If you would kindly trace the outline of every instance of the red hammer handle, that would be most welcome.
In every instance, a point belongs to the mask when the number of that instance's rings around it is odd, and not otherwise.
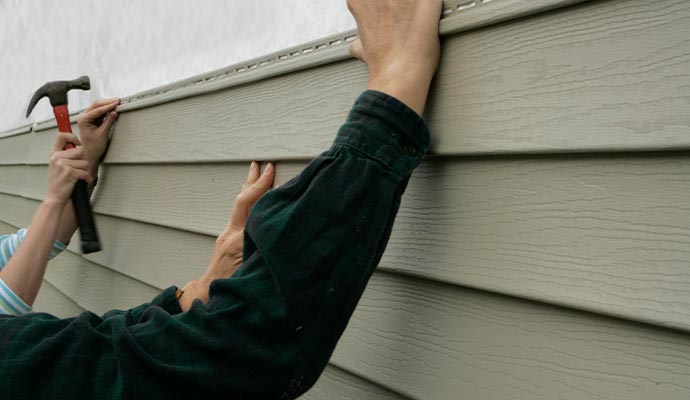
[[[72,129],[67,105],[59,105],[53,107],[54,114],[57,122],[59,132],[72,133]],[[70,149],[76,147],[73,143],[67,143],[63,149],[64,150]]]
[[[82,250],[84,254],[100,251],[101,247],[90,202],[87,183],[81,179],[76,184],[72,194],[72,201],[79,228]],[[67,105],[53,106],[54,113],[58,126],[58,131],[63,132],[72,133],[68,109]],[[73,143],[66,143],[64,150],[70,149],[76,147]]]

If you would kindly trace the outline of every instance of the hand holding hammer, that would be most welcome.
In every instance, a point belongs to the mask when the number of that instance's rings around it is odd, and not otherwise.
[[[59,132],[72,133],[67,102],[67,94],[69,90],[75,89],[90,90],[90,82],[87,76],[70,81],[56,81],[47,83],[37,90],[33,96],[29,105],[26,116],[28,117],[38,101],[44,97],[48,97],[52,106],[57,123]],[[75,186],[72,196],[72,201],[80,233],[82,252],[86,254],[99,251],[101,247],[89,199],[89,193],[86,181],[80,180]],[[73,143],[66,143],[64,150],[76,147]],[[90,121],[95,124],[99,123]]]

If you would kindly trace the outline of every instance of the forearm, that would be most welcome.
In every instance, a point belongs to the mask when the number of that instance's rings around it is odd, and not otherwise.
[[[68,244],[76,231],[78,227],[78,224],[72,201],[70,200],[65,206],[62,212],[56,238],[60,242],[64,244]],[[98,170],[97,165],[91,172],[92,177],[96,178]],[[93,185],[89,185],[88,194],[91,195],[94,189]]]
[[[61,215],[58,229],[56,237],[56,240],[64,244],[68,244],[76,231],[78,227],[76,216],[74,211],[74,207],[72,201],[69,201],[64,207]]]
[[[10,259],[5,267],[0,273],[0,277],[10,289],[26,303],[32,305],[40,287],[57,232],[64,205],[51,200],[44,200],[34,215],[29,230],[21,245]]]

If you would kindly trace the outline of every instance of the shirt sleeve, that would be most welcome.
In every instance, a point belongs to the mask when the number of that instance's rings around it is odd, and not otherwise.
[[[8,398],[90,398],[109,399],[132,398],[177,398],[184,395],[196,398],[295,399],[313,385],[322,371],[385,248],[402,194],[413,168],[420,162],[428,145],[428,130],[419,116],[399,101],[382,93],[367,91],[359,98],[331,148],[311,162],[299,176],[262,197],[253,208],[245,229],[244,262],[232,278],[212,282],[208,304],[195,302],[189,311],[182,313],[172,287],[150,302],[128,311],[114,311],[100,317],[88,312],[71,319],[59,319],[46,314],[29,314],[17,317],[0,317],[0,391]]]
[[[11,315],[15,316],[25,314],[31,312],[32,308],[28,305],[7,286],[4,281],[0,278],[0,315]]]
[[[22,241],[25,239],[27,232],[27,228],[23,228],[14,234],[4,235],[0,235],[0,269],[4,268],[4,267],[17,250]],[[66,245],[57,240],[56,240],[53,245],[49,258],[52,259],[66,249]]]

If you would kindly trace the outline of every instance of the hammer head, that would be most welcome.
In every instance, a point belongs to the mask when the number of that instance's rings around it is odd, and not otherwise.
[[[44,97],[48,97],[53,107],[67,104],[67,92],[73,89],[90,90],[90,81],[88,76],[82,76],[82,77],[69,81],[57,81],[49,82],[40,87],[34,94],[30,102],[26,115],[28,117],[39,100]]]

